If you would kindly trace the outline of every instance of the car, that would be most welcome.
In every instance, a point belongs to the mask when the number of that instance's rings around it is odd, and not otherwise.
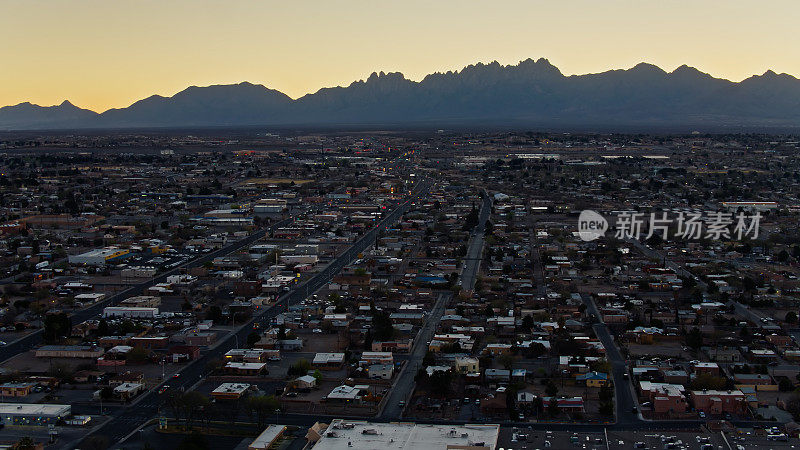
[[[4,341],[0,341],[0,346],[4,346],[8,344]]]
[[[172,378],[178,378],[180,377],[180,373],[177,373],[173,374]]]
[[[701,419],[705,419],[706,417],[706,416],[705,412],[701,411],[700,413],[699,411],[699,416]]]
[[[476,399],[475,402],[476,405],[480,405],[480,399]]]
[[[316,328],[312,330],[313,333],[318,334],[322,333],[324,331],[318,328]]]
[[[168,390],[169,390],[170,386],[168,384],[164,384],[158,391],[158,394],[162,394]]]
[[[633,406],[631,410],[632,413],[637,413],[638,411],[637,407],[635,406]]]
[[[406,405],[406,402],[404,401],[399,401],[398,404],[399,407],[402,408]]]

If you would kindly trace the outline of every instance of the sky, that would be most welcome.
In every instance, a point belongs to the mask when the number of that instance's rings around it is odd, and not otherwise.
[[[595,73],[650,62],[670,71],[684,63],[721,78],[737,81],[770,69],[800,77],[800,1],[794,0],[391,0],[215,0],[0,0],[0,106],[28,101],[42,105],[58,104],[67,99],[78,106],[100,111],[125,106],[153,94],[171,95],[191,85],[227,84],[248,81],[282,91],[293,98],[368,77],[374,71],[399,71],[417,82],[430,72],[456,70],[476,62],[514,64],[527,58],[545,57],[565,74]]]

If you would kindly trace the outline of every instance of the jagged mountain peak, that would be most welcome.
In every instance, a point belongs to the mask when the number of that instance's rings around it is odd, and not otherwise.
[[[778,125],[800,129],[800,79],[770,70],[737,83],[717,78],[685,64],[668,73],[653,64],[640,63],[628,69],[567,77],[546,58],[528,59],[506,66],[496,61],[475,63],[459,69],[429,74],[418,82],[407,79],[401,72],[375,72],[344,87],[324,88],[295,100],[278,91],[245,81],[235,84],[189,87],[171,96],[154,95],[138,101],[126,108],[112,109],[100,115],[77,107],[66,101],[57,106],[43,107],[26,103],[0,109],[0,129],[21,129],[57,127],[79,128],[160,127],[304,124],[441,124],[564,124],[671,125],[683,123],[719,126]]]

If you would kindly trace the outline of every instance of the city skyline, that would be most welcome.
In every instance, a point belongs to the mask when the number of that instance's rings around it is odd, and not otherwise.
[[[4,1],[0,35],[9,44],[0,50],[0,56],[13,69],[0,72],[0,105],[12,105],[27,101],[45,106],[68,100],[73,104],[100,112],[125,106],[153,94],[169,96],[187,87],[248,82],[262,84],[296,98],[322,88],[349,84],[376,71],[399,72],[417,82],[429,73],[456,70],[476,62],[510,64],[529,58],[545,57],[566,75],[630,68],[640,62],[652,63],[669,72],[686,63],[716,77],[737,81],[771,70],[796,76],[800,73],[800,47],[785,44],[793,39],[792,10],[800,13],[800,5],[786,1],[773,1],[771,9],[740,2],[705,2],[699,5],[683,1],[663,5],[652,2],[603,2],[576,1],[565,4],[508,1],[497,5],[443,1],[433,5],[416,2],[378,6],[363,1],[335,5],[310,3],[288,6],[275,3],[228,2],[224,5],[204,2],[172,2],[164,6],[155,2],[48,2],[45,10],[39,2]]]

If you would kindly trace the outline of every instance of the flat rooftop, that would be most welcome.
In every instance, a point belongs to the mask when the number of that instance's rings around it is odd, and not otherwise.
[[[369,450],[376,449],[427,450],[446,449],[450,446],[468,447],[475,449],[495,450],[499,434],[499,424],[474,424],[446,426],[409,423],[374,423],[363,421],[347,421],[340,419],[334,419],[321,438],[314,446],[314,450]]]
[[[50,417],[55,416],[65,416],[69,414],[71,410],[71,405],[51,404],[36,404],[14,403],[0,403],[0,417],[20,415],[31,415],[46,416]]]

